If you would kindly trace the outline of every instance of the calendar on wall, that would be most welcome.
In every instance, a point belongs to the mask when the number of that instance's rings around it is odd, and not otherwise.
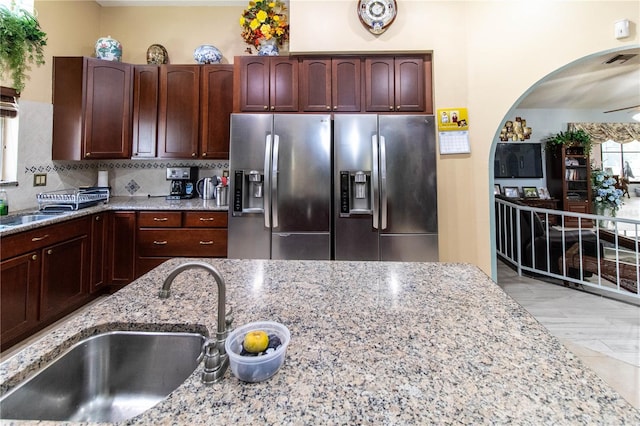
[[[437,116],[439,139],[440,154],[452,154],[471,153],[468,132],[468,113],[466,108],[447,108],[445,109],[437,109]]]

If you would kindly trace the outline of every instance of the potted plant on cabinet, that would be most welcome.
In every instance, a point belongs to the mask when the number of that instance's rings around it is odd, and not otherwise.
[[[589,156],[593,146],[590,135],[582,129],[577,130],[569,130],[565,132],[560,132],[545,139],[545,149],[557,153],[558,148],[563,146],[568,147],[582,147],[584,151],[584,156]]]
[[[21,92],[25,85],[26,75],[30,69],[30,63],[39,66],[45,63],[43,49],[46,44],[46,34],[41,29],[38,21],[34,15],[22,9],[12,9],[0,5],[0,76],[10,72],[14,90]]]

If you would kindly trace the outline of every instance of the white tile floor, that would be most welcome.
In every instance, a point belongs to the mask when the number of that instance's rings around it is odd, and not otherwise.
[[[640,411],[640,307],[578,290],[526,277],[519,277],[513,269],[499,261],[498,266],[498,285],[533,316],[588,366],[632,405]]]

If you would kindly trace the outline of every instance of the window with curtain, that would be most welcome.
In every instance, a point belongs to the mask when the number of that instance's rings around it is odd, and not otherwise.
[[[9,8],[22,9],[29,11],[29,12],[33,12],[34,8],[34,0],[0,0],[0,5],[3,5]]]
[[[628,178],[630,182],[636,183],[640,183],[640,123],[569,123],[569,129],[576,130],[582,130],[589,134],[593,142],[600,145],[602,164],[602,169],[616,176]]]
[[[17,182],[18,129],[18,95],[14,89],[4,87],[0,87],[0,182],[4,183]]]
[[[636,140],[632,142],[622,144],[611,140],[601,144],[601,150],[603,170],[607,171],[611,171],[613,175],[617,175],[628,178],[631,183],[640,183],[640,142]]]

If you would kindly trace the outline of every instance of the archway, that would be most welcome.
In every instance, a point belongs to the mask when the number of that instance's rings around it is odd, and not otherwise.
[[[495,235],[496,223],[494,204],[494,185],[496,181],[494,170],[494,162],[501,129],[506,121],[521,117],[527,120],[527,125],[533,128],[530,142],[541,142],[551,134],[566,130],[566,123],[583,121],[628,122],[632,120],[631,107],[640,105],[640,85],[638,75],[640,71],[640,45],[633,45],[594,53],[574,61],[543,77],[518,98],[511,108],[505,114],[494,135],[489,157],[489,182],[491,238],[492,278],[497,282],[497,260]],[[546,174],[540,181],[545,185],[536,185],[531,182],[531,186],[546,186]]]

